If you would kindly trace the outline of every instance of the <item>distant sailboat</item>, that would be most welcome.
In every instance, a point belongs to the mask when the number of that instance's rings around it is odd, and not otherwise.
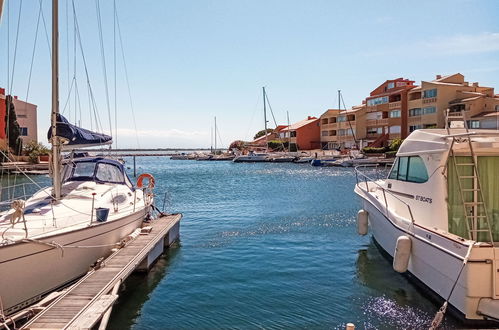
[[[266,99],[266,94],[265,87],[262,87],[263,93],[263,103],[264,121],[264,125],[265,131],[264,129],[265,139],[265,152],[261,153],[256,153],[252,151],[246,155],[240,155],[234,158],[232,162],[265,162],[270,160],[268,153],[268,141],[267,122]]]

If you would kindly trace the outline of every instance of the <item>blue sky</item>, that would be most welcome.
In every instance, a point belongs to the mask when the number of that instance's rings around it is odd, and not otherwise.
[[[265,85],[278,123],[286,123],[286,110],[292,123],[310,115],[318,116],[327,109],[337,105],[337,90],[341,89],[347,107],[358,104],[378,85],[388,79],[403,77],[418,81],[434,79],[435,74],[463,73],[468,81],[499,88],[499,2],[462,0],[444,1],[264,1],[206,0],[138,1],[116,0],[123,40],[136,121],[135,129],[119,47],[117,69],[118,147],[209,147],[213,117],[217,116],[221,141],[225,145],[236,139],[251,139],[254,133],[263,127],[261,87]],[[75,1],[83,49],[102,127],[109,131],[109,120],[95,1]],[[43,25],[40,24],[28,100],[38,105],[39,139],[45,143],[50,111],[50,59]],[[39,9],[38,1],[23,1],[12,88],[13,94],[26,99],[28,79]],[[74,69],[72,1],[60,0],[60,39],[61,109],[65,106]],[[0,28],[0,86],[7,87],[7,66],[12,73],[20,0],[6,0]],[[112,0],[100,0],[100,5],[112,124],[114,130],[113,15]],[[77,46],[77,80],[83,126],[91,126],[85,76],[80,51]],[[51,1],[43,0],[43,12],[50,35]],[[64,113],[74,121],[74,91]],[[66,3],[69,11],[66,25]],[[7,57],[7,43],[11,53]]]

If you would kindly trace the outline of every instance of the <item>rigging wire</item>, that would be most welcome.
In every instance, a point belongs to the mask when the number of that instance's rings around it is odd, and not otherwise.
[[[132,96],[131,92],[129,79],[124,50],[119,19],[117,8],[115,6],[116,26],[118,30],[118,37],[119,39],[122,58],[124,68],[125,78],[127,86],[128,93],[130,105],[135,132],[137,143],[137,147],[140,148],[140,146],[137,127],[135,114]]]
[[[15,69],[17,54],[19,35],[20,25],[21,21],[22,7],[23,0],[19,0],[19,9],[17,26],[16,33],[14,48],[13,60],[12,67],[10,83],[10,87],[9,94],[11,94],[12,96],[13,90],[13,85]]]
[[[45,35],[47,47],[49,55],[49,58],[51,61],[52,53],[49,38],[48,34],[47,27],[43,10],[41,10],[41,15],[42,21],[44,28]],[[39,0],[40,6],[41,8],[43,0]]]
[[[96,6],[98,26],[100,44],[101,52],[102,66],[104,78],[104,82],[106,99],[106,103],[108,112],[109,122],[110,135],[113,136],[112,126],[111,111],[109,98],[109,94],[107,74],[104,43],[103,36],[102,24],[100,8],[100,0],[95,0]]]
[[[78,20],[76,14],[76,9],[74,0],[73,1],[73,12],[76,32],[77,40],[78,38],[78,43],[82,58],[85,74],[86,76],[87,88],[89,96],[89,107],[93,112],[95,121],[96,129],[102,131],[102,126],[98,115],[97,108],[90,80],[86,59],[83,49],[81,35],[80,33]]]
[[[351,130],[353,139],[354,139],[355,145],[357,145],[357,141],[356,136],[351,124],[350,120],[348,120],[348,112],[344,102],[343,96],[340,90],[339,95],[339,97],[342,103],[346,113],[346,120],[349,124],[350,130]]]
[[[69,21],[68,4],[68,0],[66,0],[65,3],[65,10],[66,32],[66,54],[67,76],[67,80],[68,96],[67,100],[69,108],[69,112],[71,115],[71,103],[70,101],[71,91],[73,84],[74,83],[72,79],[70,79],[70,66],[69,45]],[[75,125],[76,123],[76,106],[75,108]],[[71,118],[69,118],[69,121],[71,121]]]
[[[274,122],[276,129],[278,125],[275,118],[270,102],[268,98],[268,94],[266,92],[265,94],[265,98],[271,112],[272,117],[274,121]],[[281,144],[284,151],[286,149],[283,141],[281,141]],[[289,129],[289,124],[288,127],[289,134],[291,134],[291,131]],[[267,134],[267,132],[264,133]],[[264,101],[265,103],[265,100]],[[289,149],[289,146],[288,147]]]
[[[115,134],[114,138],[115,142],[115,147],[117,150],[118,146],[118,136],[117,131],[118,127],[117,120],[118,122],[117,111],[117,84],[116,53],[116,15],[114,14],[116,11],[116,0],[113,0],[113,53],[114,75],[114,102],[115,130]]]

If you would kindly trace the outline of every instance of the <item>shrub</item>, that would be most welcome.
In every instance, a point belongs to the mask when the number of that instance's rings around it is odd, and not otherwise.
[[[261,130],[256,133],[254,137],[254,141],[255,140],[260,137],[265,135],[267,131],[267,134],[273,132],[274,130],[270,128],[266,129],[268,130]]]
[[[387,151],[385,147],[364,147],[362,150],[363,153],[382,153],[386,151]]]
[[[391,141],[389,147],[390,151],[397,151],[402,143],[403,141],[402,139],[398,138]]]
[[[38,163],[39,159],[38,157],[42,155],[48,155],[49,153],[49,149],[44,146],[43,144],[35,142],[36,141],[32,141],[25,145],[24,148],[24,154],[29,157],[28,158],[30,162],[35,164]]]

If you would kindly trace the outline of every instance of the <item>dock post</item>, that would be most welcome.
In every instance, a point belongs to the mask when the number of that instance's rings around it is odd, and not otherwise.
[[[136,156],[133,156],[133,174],[135,178],[136,176]]]

